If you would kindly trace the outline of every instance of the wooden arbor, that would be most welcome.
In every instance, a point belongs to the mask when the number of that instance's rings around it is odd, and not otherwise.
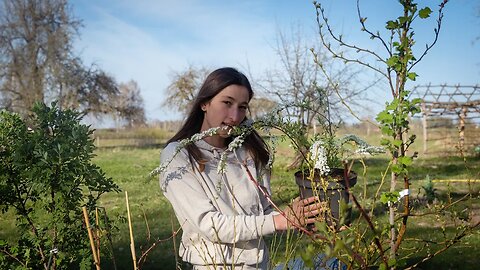
[[[437,150],[446,154],[459,151],[463,153],[472,148],[480,143],[480,85],[468,86],[457,85],[453,86],[445,85],[430,85],[415,86],[410,95],[414,98],[418,97],[422,99],[422,103],[421,107],[422,111],[423,143],[423,153],[434,153],[435,151],[429,151],[429,146],[435,146],[442,145],[443,149]]]

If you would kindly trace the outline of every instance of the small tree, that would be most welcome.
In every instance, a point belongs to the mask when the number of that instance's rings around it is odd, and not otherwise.
[[[82,221],[82,205],[93,210],[101,194],[112,191],[119,191],[118,187],[99,167],[92,163],[93,153],[95,146],[91,135],[93,131],[87,126],[80,123],[81,117],[79,113],[71,110],[61,111],[54,102],[51,108],[39,103],[33,108],[34,118],[25,121],[17,114],[4,111],[0,111],[0,208],[3,214],[9,210],[15,212],[18,240],[0,239],[0,268],[5,269],[91,269],[92,260],[85,228]]]
[[[303,30],[299,27],[293,27],[290,33],[278,30],[276,46],[273,48],[280,62],[280,67],[267,70],[265,78],[259,85],[274,101],[285,107],[285,114],[292,119],[297,121],[304,126],[307,134],[313,126],[315,133],[317,124],[324,126],[325,122],[332,121],[339,122],[346,115],[339,99],[335,91],[341,92],[343,98],[351,104],[357,104],[366,89],[359,86],[356,80],[358,73],[349,66],[338,66],[329,58],[320,53],[316,59],[312,59],[311,50],[320,51],[321,47],[312,49],[311,42],[305,40]],[[315,65],[315,60],[328,70],[328,76],[339,82],[337,89],[332,88],[319,65]],[[328,119],[327,113],[336,119]]]
[[[113,102],[116,112],[116,116],[120,119],[125,121],[127,127],[132,127],[141,126],[146,124],[146,120],[144,108],[144,101],[141,95],[140,89],[136,81],[132,80],[126,83],[121,83],[119,86],[119,96],[116,97]]]
[[[189,112],[192,103],[195,97],[203,82],[208,75],[210,71],[206,68],[197,68],[190,65],[187,70],[182,72],[177,72],[173,73],[172,78],[171,84],[167,87],[166,92],[167,97],[162,105],[167,107],[177,109],[185,115]]]
[[[416,2],[411,0],[398,0],[403,12],[395,19],[387,21],[385,27],[386,31],[382,33],[376,30],[372,31],[368,25],[367,17],[362,16],[359,0],[357,0],[358,20],[362,31],[374,41],[378,41],[383,51],[364,48],[348,42],[346,38],[334,31],[320,2],[315,2],[320,37],[323,45],[335,59],[339,59],[345,63],[355,63],[382,76],[387,82],[392,99],[386,103],[384,110],[379,113],[376,119],[384,136],[381,142],[389,151],[391,159],[388,168],[390,175],[390,184],[378,199],[388,206],[388,224],[384,224],[373,216],[373,211],[368,215],[363,207],[358,203],[353,195],[354,201],[371,233],[359,232],[355,236],[357,240],[349,240],[341,235],[335,241],[335,247],[333,253],[342,256],[338,253],[347,240],[351,243],[348,248],[344,249],[348,255],[343,254],[352,265],[361,268],[367,268],[373,265],[379,265],[380,269],[393,268],[399,267],[398,255],[407,230],[408,219],[412,216],[411,200],[409,192],[411,181],[409,170],[417,153],[410,153],[410,146],[414,143],[416,136],[410,133],[410,117],[419,111],[419,99],[410,100],[407,82],[416,80],[417,74],[412,69],[418,64],[437,41],[443,17],[443,9],[448,0],[439,1],[436,27],[433,31],[432,41],[417,51],[415,44],[414,22],[431,17],[432,11],[428,6],[420,8]],[[454,229],[459,232],[450,239],[445,239],[446,245],[438,251],[428,255],[426,259],[443,251],[464,236],[470,228],[465,224]],[[335,89],[340,84],[330,77],[330,85]],[[328,75],[321,63],[317,62],[327,76]],[[363,239],[367,235],[371,236],[370,241]],[[378,191],[382,190],[383,184],[383,179]],[[403,207],[397,207],[400,200]],[[339,51],[335,48],[341,48],[345,51]],[[358,250],[351,249],[354,245]]]
[[[273,49],[279,60],[279,67],[267,70],[265,77],[259,85],[275,102],[284,108],[283,115],[291,121],[295,121],[304,128],[304,133],[309,134],[313,130],[313,134],[324,133],[332,129],[333,125],[341,122],[348,113],[342,106],[342,101],[336,93],[341,93],[342,98],[352,104],[358,105],[363,98],[363,94],[367,88],[363,88],[362,84],[356,82],[358,73],[352,69],[352,65],[338,65],[324,54],[320,53],[316,59],[312,59],[311,50],[318,52],[323,50],[323,48],[312,47],[310,42],[306,40],[302,29],[298,26],[291,29],[290,33],[278,30],[277,41]],[[298,167],[304,153],[297,153],[296,157],[290,165],[289,170]],[[328,77],[335,79],[338,83],[336,89],[329,84]],[[299,152],[305,152],[308,150],[300,147]],[[320,63],[324,69],[325,73],[321,70]]]

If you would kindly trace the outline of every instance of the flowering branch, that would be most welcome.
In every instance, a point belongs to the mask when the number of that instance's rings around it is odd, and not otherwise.
[[[175,151],[171,158],[166,161],[150,172],[149,175],[151,177],[155,176],[165,171],[168,166],[172,161],[177,154],[186,146],[192,143],[194,143],[201,140],[206,137],[212,136],[218,134],[218,133],[221,128],[219,127],[214,127],[216,128],[211,128],[200,133],[197,133],[188,138],[181,140],[176,147]]]
[[[246,171],[249,178],[265,197],[270,204],[284,217],[296,228],[307,235],[311,237],[315,236],[314,235],[313,232],[309,231],[302,226],[293,221],[286,215],[284,211],[279,208],[273,201],[271,197],[258,182],[253,176],[245,163],[241,164],[243,165]],[[328,239],[322,236],[315,235],[316,238],[319,238],[323,240],[328,240]]]

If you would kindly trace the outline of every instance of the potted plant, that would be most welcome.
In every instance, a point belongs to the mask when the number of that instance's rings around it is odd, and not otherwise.
[[[350,215],[351,211],[347,206],[349,202],[349,189],[355,185],[357,180],[357,174],[351,170],[348,161],[361,155],[368,154],[385,153],[384,148],[371,146],[359,137],[351,134],[340,136],[336,135],[335,128],[329,117],[325,117],[322,134],[310,135],[303,124],[286,117],[282,112],[287,107],[279,107],[255,121],[247,121],[232,131],[235,138],[231,145],[240,145],[244,137],[252,130],[261,130],[272,138],[279,137],[272,134],[270,130],[278,130],[290,140],[298,155],[291,168],[295,168],[294,179],[299,188],[300,197],[305,198],[318,195],[320,202],[329,206],[324,214],[319,217],[319,221],[324,221],[332,228],[339,229],[350,222]],[[270,145],[276,145],[273,141]],[[296,104],[292,106],[300,106]]]
[[[254,130],[261,130],[271,138],[279,137],[270,133],[273,130],[277,130],[289,139],[299,154],[296,160],[300,161],[294,176],[296,182],[299,187],[300,197],[305,198],[318,195],[320,202],[329,205],[326,212],[320,217],[318,221],[326,221],[330,227],[338,229],[343,225],[348,223],[348,217],[344,215],[342,205],[347,205],[349,201],[348,189],[356,184],[357,174],[342,164],[353,155],[359,154],[385,152],[379,147],[372,147],[355,135],[346,135],[338,138],[333,131],[333,125],[329,121],[327,132],[314,135],[311,139],[303,124],[287,118],[281,113],[289,105],[273,110],[255,121],[249,120],[234,128],[230,131],[233,139],[228,146],[228,150],[223,152],[219,159],[217,170],[220,174],[225,168],[226,153],[241,146],[246,136]],[[218,128],[212,128],[180,142],[177,151],[189,144],[215,134],[218,132]],[[164,170],[170,161],[168,161],[152,171],[150,175],[155,175]],[[272,166],[275,156],[273,152],[268,165]],[[276,145],[273,141],[270,145]]]
[[[375,147],[368,144],[357,136],[350,134],[338,138],[331,132],[325,133],[321,136],[315,136],[307,154],[305,156],[305,162],[298,171],[294,174],[296,183],[299,188],[301,198],[305,198],[313,196],[318,196],[320,201],[328,205],[328,210],[320,217],[319,221],[325,221],[331,228],[340,229],[342,226],[350,224],[351,209],[348,205],[349,201],[349,189],[355,185],[357,181],[357,174],[351,170],[351,163],[349,167],[348,160],[360,155],[369,154],[383,153],[384,149],[380,147]]]

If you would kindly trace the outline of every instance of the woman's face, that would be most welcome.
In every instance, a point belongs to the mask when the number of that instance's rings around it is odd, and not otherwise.
[[[221,127],[219,134],[221,138],[227,138],[230,127],[239,125],[244,119],[248,110],[249,94],[248,90],[246,87],[238,85],[229,85],[221,91],[208,102],[202,105],[202,109],[205,113],[201,131],[204,131],[210,128],[217,127]]]

